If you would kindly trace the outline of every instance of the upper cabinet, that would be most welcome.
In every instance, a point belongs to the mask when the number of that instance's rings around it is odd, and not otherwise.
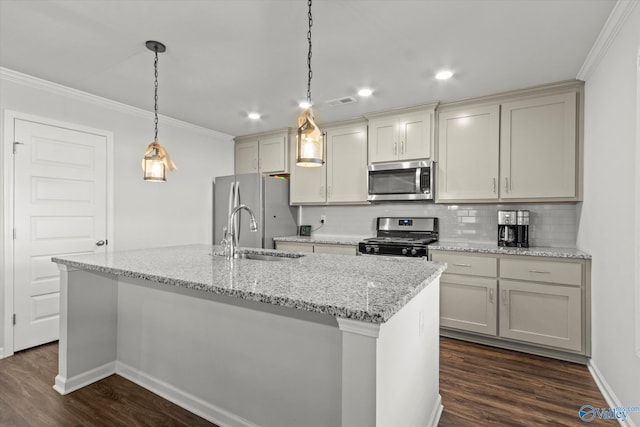
[[[438,116],[437,171],[437,184],[436,201],[444,203],[465,202],[578,201],[580,197],[581,167],[581,146],[578,131],[580,127],[577,102],[580,87],[557,93],[506,98],[502,102],[444,107]]]
[[[325,136],[326,162],[320,167],[302,167],[295,165],[295,147],[292,143],[291,157],[292,163],[290,182],[290,203],[294,205],[299,204],[360,204],[367,203],[367,127],[363,124],[338,126],[325,129]]]
[[[288,164],[287,160],[288,146],[288,130],[284,130],[273,133],[254,135],[239,137],[235,139],[235,174],[254,173],[263,173],[267,174],[284,173],[288,172]]]
[[[427,159],[432,158],[432,147],[433,121],[435,105],[391,114],[381,114],[369,115],[369,144],[368,149],[369,163],[400,161],[408,160]]]

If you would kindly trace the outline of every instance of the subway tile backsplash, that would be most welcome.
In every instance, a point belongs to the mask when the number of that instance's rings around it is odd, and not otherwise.
[[[414,202],[416,203],[379,203],[366,206],[301,206],[301,224],[311,224],[315,235],[339,235],[369,237],[375,235],[375,221],[378,216],[431,216],[439,218],[440,230],[440,242],[497,243],[497,211],[502,209],[507,210],[526,209],[530,211],[529,244],[535,246],[575,248],[577,233],[577,204],[568,203],[556,204],[460,205],[446,205],[430,203]],[[320,227],[320,215],[327,215],[327,223]]]

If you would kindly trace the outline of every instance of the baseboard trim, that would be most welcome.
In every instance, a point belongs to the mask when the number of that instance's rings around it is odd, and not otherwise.
[[[604,398],[610,408],[619,408],[624,406],[617,397],[615,393],[602,374],[593,360],[592,358],[587,365],[590,373]],[[626,427],[636,427],[636,423],[629,417],[624,421],[618,420],[621,426]]]
[[[110,362],[106,364],[70,378],[66,378],[60,375],[55,376],[55,383],[53,387],[56,391],[62,395],[67,394],[112,375],[116,373],[116,362]]]
[[[174,386],[149,375],[127,365],[121,362],[116,362],[115,370],[117,374],[195,414],[209,421],[222,426],[229,427],[258,427],[260,426],[228,411],[177,388]]]
[[[437,427],[439,423],[440,418],[444,408],[442,403],[442,399],[440,394],[438,394],[437,400],[436,400],[431,412],[431,416],[429,420],[426,425],[433,427]]]

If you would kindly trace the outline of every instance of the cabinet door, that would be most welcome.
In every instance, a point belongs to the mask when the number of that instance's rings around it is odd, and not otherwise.
[[[397,160],[398,154],[397,132],[396,121],[395,117],[370,120],[369,125],[369,141],[368,145],[369,163],[393,161]]]
[[[403,160],[427,159],[431,157],[431,128],[432,114],[428,112],[420,112],[399,117],[397,122],[398,130],[398,159]]]
[[[305,167],[297,166],[295,162],[296,158],[296,146],[292,143],[290,149],[290,205],[309,204],[317,204],[326,202],[326,163],[319,167]]]
[[[447,274],[442,274],[440,282],[441,286],[440,297],[440,326],[496,336],[497,332],[497,280],[472,276],[462,276]]]
[[[344,203],[367,202],[367,135],[366,126],[345,127],[327,130],[327,203]]]
[[[275,244],[276,249],[279,250],[294,252],[312,253],[314,249],[313,243],[293,242],[288,242],[276,241]]]
[[[501,173],[501,199],[540,198],[573,198],[577,197],[576,181],[577,143],[576,136],[576,92],[547,96],[502,104],[500,169]]]
[[[581,288],[555,285],[547,285],[531,282],[518,282],[501,279],[499,283],[500,295],[499,313],[500,319],[499,336],[512,339],[577,351],[582,351]]]
[[[470,200],[486,201],[498,199],[499,122],[499,105],[444,112],[439,115],[439,129],[437,175],[437,190],[436,195],[437,201]]]
[[[271,173],[286,172],[286,138],[283,136],[279,136],[271,138],[259,140],[259,163],[260,171],[264,173]]]
[[[237,174],[254,173],[259,171],[258,164],[258,152],[259,148],[257,139],[254,141],[244,141],[235,143],[235,173]]]
[[[347,245],[323,244],[314,244],[314,252],[317,253],[335,254],[344,255],[357,255],[357,246]]]

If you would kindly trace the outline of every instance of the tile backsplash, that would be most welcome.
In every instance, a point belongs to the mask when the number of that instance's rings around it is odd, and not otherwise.
[[[440,241],[452,242],[497,243],[497,211],[502,209],[507,210],[528,209],[530,213],[529,242],[531,246],[559,247],[572,248],[576,246],[577,228],[577,204],[570,203],[552,204],[531,204],[527,203],[502,205],[491,204],[463,205],[450,205],[416,202],[414,203],[379,203],[366,206],[305,206],[300,208],[301,224],[311,224],[315,236],[330,235],[338,235],[367,237],[374,236],[376,218],[380,216],[431,216],[439,218],[440,234]],[[328,221],[321,226],[320,215],[326,215]]]

